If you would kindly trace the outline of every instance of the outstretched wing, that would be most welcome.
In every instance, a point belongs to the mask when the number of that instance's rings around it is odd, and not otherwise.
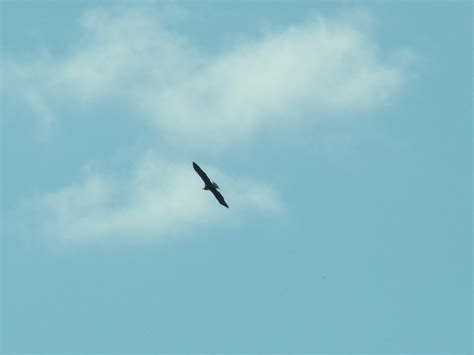
[[[229,207],[225,201],[223,196],[222,195],[217,189],[213,188],[209,190],[214,194],[214,195],[221,205],[225,206],[225,207],[229,208]]]
[[[211,185],[211,182],[209,178],[203,170],[194,162],[193,163],[193,167],[194,169],[204,182],[206,186]]]

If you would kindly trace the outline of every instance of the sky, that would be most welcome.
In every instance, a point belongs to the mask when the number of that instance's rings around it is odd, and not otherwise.
[[[473,5],[467,1],[370,1],[115,2],[1,1],[1,351],[5,353],[148,353],[171,352],[296,353],[472,353],[472,43]],[[194,160],[218,183],[230,209],[220,206],[191,168]]]

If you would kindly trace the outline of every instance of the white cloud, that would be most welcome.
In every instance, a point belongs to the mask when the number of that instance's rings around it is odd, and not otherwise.
[[[206,136],[198,138],[210,138],[232,144],[232,139],[239,139],[255,133],[260,129],[272,127],[277,120],[293,124],[300,120],[315,121],[326,112],[340,112],[373,108],[390,98],[399,88],[403,80],[403,71],[399,68],[382,63],[374,44],[367,36],[351,27],[320,20],[272,34],[260,39],[241,44],[231,51],[209,61],[185,81],[181,81],[158,90],[143,91],[143,100],[155,123],[171,135],[185,140],[198,132]]]
[[[363,24],[371,19],[357,14],[332,18],[318,17],[297,26],[271,31],[256,38],[242,39],[225,50],[209,53],[193,44],[185,35],[170,31],[152,11],[135,8],[111,8],[89,10],[81,19],[83,35],[67,56],[55,58],[44,56],[34,62],[13,65],[12,78],[20,76],[22,84],[32,88],[44,101],[40,106],[40,114],[47,113],[50,117],[60,101],[66,104],[82,102],[88,105],[117,98],[134,108],[138,117],[149,121],[165,139],[197,147],[208,146],[207,140],[212,138],[216,148],[224,149],[238,140],[255,136],[261,129],[270,129],[276,124],[311,124],[328,114],[372,109],[396,97],[407,76],[404,61],[389,60],[380,51],[367,26]],[[397,53],[392,53],[393,58],[397,59]]]
[[[241,38],[233,44],[212,52],[198,46],[185,34],[171,31],[153,10],[129,7],[99,8],[86,12],[80,22],[82,36],[65,54],[53,56],[45,49],[31,61],[6,60],[3,72],[7,94],[24,100],[48,128],[73,115],[61,114],[66,110],[88,109],[92,116],[97,105],[121,104],[130,107],[130,117],[154,128],[158,139],[176,142],[182,147],[222,153],[237,141],[250,140],[263,131],[291,125],[306,127],[326,117],[346,117],[360,110],[372,110],[397,97],[408,75],[403,53],[413,53],[406,49],[393,53],[382,53],[367,24],[370,20],[357,14],[335,18],[318,17],[299,25],[267,31],[253,38]],[[183,229],[226,221],[227,211],[219,206],[209,194],[201,191],[201,184],[189,166],[147,156],[127,177],[90,171],[81,182],[32,199],[29,204],[38,218],[38,228],[64,241],[102,240],[119,236],[157,238],[174,235]],[[283,208],[275,188],[240,177],[232,178],[211,167],[206,168],[221,184],[234,216],[244,211],[279,211]]]
[[[33,198],[24,208],[25,216],[32,212],[37,216],[36,228],[44,234],[67,244],[97,240],[116,239],[123,237],[138,239],[159,239],[176,235],[196,227],[225,223],[231,214],[233,221],[244,212],[259,213],[281,211],[282,205],[277,194],[271,187],[251,181],[231,178],[212,167],[205,167],[209,174],[218,181],[225,197],[230,206],[229,210],[219,205],[210,192],[201,190],[202,181],[189,164],[179,164],[147,155],[129,177],[117,176],[96,171],[88,171],[79,183]]]

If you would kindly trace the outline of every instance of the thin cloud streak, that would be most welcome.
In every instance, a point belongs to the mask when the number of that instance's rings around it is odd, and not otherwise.
[[[148,154],[129,177],[117,176],[99,171],[88,171],[80,182],[30,199],[23,207],[24,214],[37,216],[35,229],[59,242],[70,244],[101,240],[127,238],[158,240],[166,236],[171,236],[207,225],[217,225],[228,222],[228,210],[222,208],[208,192],[202,191],[202,183],[190,165],[167,161]],[[245,212],[252,211],[258,213],[282,211],[283,206],[277,193],[271,187],[253,181],[232,179],[211,166],[210,171],[219,183],[231,207],[233,219],[239,219]]]

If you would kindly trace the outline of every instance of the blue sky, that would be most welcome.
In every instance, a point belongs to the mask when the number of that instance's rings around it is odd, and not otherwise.
[[[269,352],[468,353],[472,351],[472,145],[472,4],[468,2],[162,2],[122,3],[102,2],[1,2],[2,38],[2,156],[2,274],[2,352]],[[192,169],[191,161],[196,161],[218,182],[231,209],[218,205]]]

